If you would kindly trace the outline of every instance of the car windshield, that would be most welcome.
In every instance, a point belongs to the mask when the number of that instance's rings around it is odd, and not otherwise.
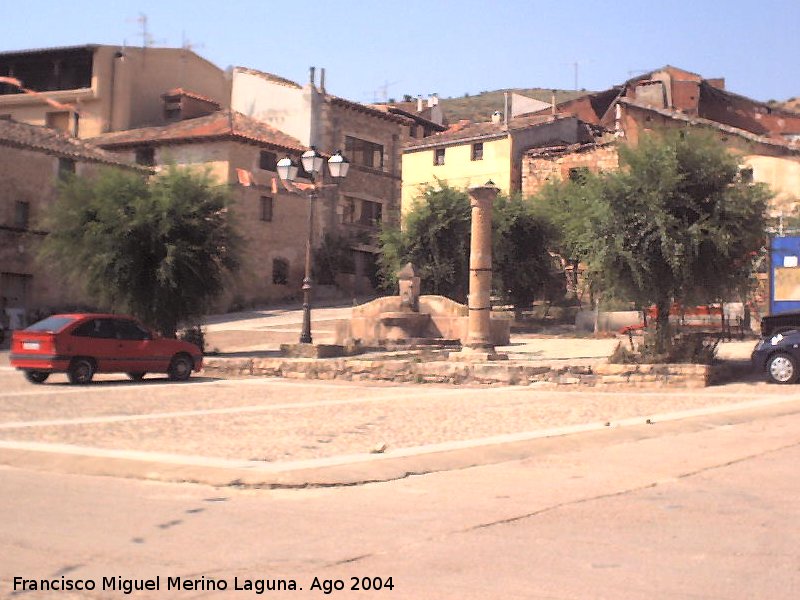
[[[26,328],[25,331],[32,331],[55,332],[59,331],[69,324],[75,321],[77,317],[65,316],[51,316]]]

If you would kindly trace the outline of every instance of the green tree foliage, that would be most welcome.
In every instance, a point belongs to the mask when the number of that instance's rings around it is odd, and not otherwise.
[[[352,247],[354,240],[350,238],[326,233],[320,246],[314,250],[313,278],[317,283],[325,285],[332,285],[336,283],[336,276],[340,273],[355,273],[355,267]]]
[[[493,206],[493,283],[496,290],[519,311],[530,306],[534,299],[543,295],[552,300],[564,295],[563,270],[548,250],[553,241],[555,232],[553,224],[536,213],[531,203],[517,196],[510,198],[500,195]]]
[[[214,185],[208,174],[199,174],[171,166],[165,173],[148,180],[136,174],[114,169],[105,170],[96,179],[73,177],[62,185],[59,198],[48,221],[50,232],[43,245],[43,258],[56,265],[101,305],[133,314],[153,326],[164,335],[174,337],[179,323],[201,316],[222,290],[226,273],[237,268],[239,239],[233,230],[227,207],[229,201],[226,189]]]
[[[621,169],[617,172],[589,177],[580,186],[572,183],[547,191],[544,197],[558,198],[554,220],[562,225],[563,247],[586,259],[593,280],[600,289],[631,300],[642,306],[655,305],[658,311],[657,351],[665,351],[669,343],[668,318],[672,301],[688,304],[716,301],[740,292],[747,283],[754,258],[764,240],[766,204],[770,194],[764,187],[739,181],[737,160],[718,142],[706,134],[682,131],[644,137],[636,148],[620,146]],[[564,210],[575,210],[575,215],[565,214]]]
[[[382,252],[379,259],[379,273],[384,289],[394,292],[397,284],[395,274],[405,263],[412,262],[420,273],[422,293],[444,295],[464,302],[468,293],[471,215],[468,194],[445,186],[438,190],[428,189],[407,217],[405,230],[385,229],[380,238]],[[526,306],[545,289],[553,290],[554,274],[554,263],[547,250],[553,229],[545,220],[535,214],[530,205],[521,199],[499,196],[494,205],[493,218],[493,282],[498,292],[520,309]]]
[[[465,193],[446,186],[441,189],[428,188],[407,216],[404,230],[386,229],[381,232],[379,240],[382,250],[378,263],[382,287],[388,291],[396,290],[396,273],[406,262],[411,262],[417,267],[421,281],[421,290],[423,294],[445,295],[460,301],[466,300],[469,277],[470,212],[469,199]]]

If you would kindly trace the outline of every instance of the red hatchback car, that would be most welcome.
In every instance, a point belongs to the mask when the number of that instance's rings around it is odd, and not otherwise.
[[[51,316],[24,329],[13,332],[11,345],[10,364],[25,373],[26,378],[33,383],[43,383],[53,372],[65,372],[73,385],[89,383],[95,373],[124,372],[134,381],[141,380],[147,372],[167,373],[172,381],[183,381],[190,377],[192,370],[199,371],[202,366],[202,354],[198,346],[184,341],[160,337],[131,317],[107,314],[61,314]]]

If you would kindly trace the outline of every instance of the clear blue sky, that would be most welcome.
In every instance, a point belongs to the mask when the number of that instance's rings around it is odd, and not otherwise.
[[[184,39],[195,45],[195,51],[221,67],[246,65],[305,83],[310,65],[325,67],[328,91],[356,101],[370,102],[388,97],[436,93],[443,97],[514,87],[574,88],[574,63],[578,62],[578,88],[602,90],[639,73],[669,64],[712,77],[725,77],[728,90],[760,100],[800,97],[800,0],[673,0],[667,1],[629,0],[405,0],[400,2],[341,0],[307,0],[303,2],[264,0],[103,0],[28,0],[13,3],[0,22],[0,51],[92,43],[142,45],[139,13],[147,14],[149,32],[157,46],[180,46]]]

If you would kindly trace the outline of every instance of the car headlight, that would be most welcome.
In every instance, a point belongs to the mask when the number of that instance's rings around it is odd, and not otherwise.
[[[783,334],[779,333],[777,334],[771,338],[771,343],[773,346],[779,344],[784,338]]]

